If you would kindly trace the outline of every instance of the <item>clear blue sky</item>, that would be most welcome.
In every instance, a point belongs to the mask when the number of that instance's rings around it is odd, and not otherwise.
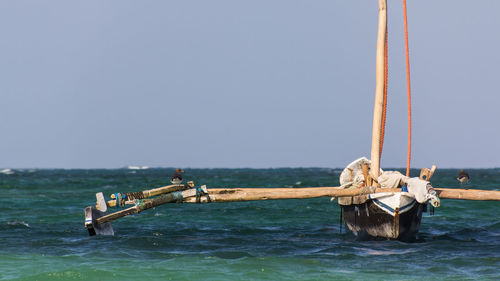
[[[378,9],[378,1],[232,1],[0,1],[0,168],[114,168],[129,165],[144,165],[162,167],[343,167],[356,158],[370,155],[372,114],[375,85],[375,56]],[[412,167],[500,167],[500,16],[500,0],[461,1],[408,0],[408,6],[413,102],[413,146]],[[382,167],[404,167],[406,163],[407,120],[403,30],[401,1],[389,1],[389,108],[386,141],[382,158]]]

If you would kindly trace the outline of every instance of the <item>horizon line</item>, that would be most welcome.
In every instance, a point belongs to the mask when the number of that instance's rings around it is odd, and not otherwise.
[[[94,167],[90,168],[76,167],[67,168],[61,167],[42,167],[44,168],[26,167],[22,168],[16,167],[9,168],[5,167],[0,167],[0,171],[5,170],[122,170],[120,169],[129,170],[139,170],[162,169],[171,169],[180,168],[177,166],[158,166],[136,165],[126,165],[128,166],[114,167]],[[346,167],[331,167],[309,166],[280,166],[278,167],[180,167],[183,169],[250,169],[254,170],[273,169],[323,169],[342,170]],[[455,167],[444,167],[440,168],[437,168],[437,170],[451,169],[464,169],[468,170],[491,169],[500,169],[500,167]],[[385,168],[380,168],[383,170],[405,170],[407,167],[387,167]],[[413,167],[415,168],[410,168],[410,170],[421,169],[425,167]]]

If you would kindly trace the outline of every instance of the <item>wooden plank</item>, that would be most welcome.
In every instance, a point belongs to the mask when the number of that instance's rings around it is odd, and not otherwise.
[[[158,195],[186,189],[193,188],[194,184],[191,180],[184,185],[171,185],[157,188],[143,191],[144,198],[152,197]]]
[[[440,188],[434,188],[440,199],[453,199],[468,200],[491,201],[500,201],[500,191],[487,190],[471,189],[462,189]]]
[[[107,205],[102,192],[98,192],[100,193],[96,193],[96,205],[97,209],[104,213],[108,212],[107,211]]]
[[[339,197],[354,196],[372,193],[387,192],[400,192],[400,189],[382,188],[371,189],[365,188],[357,188],[341,189],[338,187],[310,187],[306,188],[243,188],[221,189],[208,189],[208,191],[211,202],[232,202],[251,201],[266,200],[289,199],[302,199],[322,197]],[[195,198],[187,198],[183,201],[189,203],[195,203]],[[202,197],[200,202],[207,202],[206,198]]]
[[[302,199],[322,197],[346,197],[372,193],[389,192],[394,193],[402,191],[397,188],[377,188],[372,192],[366,193],[367,189],[359,188],[341,189],[338,187],[310,187],[308,188],[243,188],[221,189],[208,189],[209,196],[212,202],[230,202],[253,201],[267,200],[288,199]],[[446,199],[479,200],[500,200],[500,191],[454,189],[446,188],[434,188],[438,194],[439,198]],[[186,198],[183,202],[190,203],[196,203],[195,198]],[[207,202],[206,198],[202,196],[201,201],[203,203]]]
[[[434,165],[430,168],[432,169],[424,168],[422,168],[420,174],[419,178],[423,180],[430,181],[437,167],[438,166]]]
[[[132,200],[127,200],[124,204],[130,205],[135,204],[135,199],[139,199],[148,198],[159,195],[188,189],[194,187],[194,183],[191,181],[183,185],[170,185],[142,191],[138,192],[129,192],[129,194],[133,194],[140,198],[135,198]],[[115,207],[116,205],[116,199],[107,201],[107,206],[111,207]],[[114,193],[111,197],[113,198]]]

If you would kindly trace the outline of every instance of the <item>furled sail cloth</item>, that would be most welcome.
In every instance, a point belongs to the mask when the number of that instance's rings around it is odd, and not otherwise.
[[[355,160],[348,165],[342,172],[340,176],[340,183],[342,188],[356,188],[363,187],[367,191],[361,193],[369,193],[370,187],[363,186],[365,179],[362,170],[364,164],[370,165],[371,161],[365,157],[362,157]],[[368,200],[368,195],[358,195],[360,196],[346,197],[339,197],[337,202],[341,205],[362,204]],[[380,174],[382,174],[384,170],[380,169]]]
[[[399,188],[403,186],[407,186],[407,192],[411,194],[420,203],[425,203],[429,201],[434,207],[438,207],[440,205],[440,201],[436,193],[429,182],[418,178],[410,178],[397,171],[384,171],[380,168],[380,175],[377,180],[382,188]],[[356,188],[363,187],[365,178],[362,172],[362,166],[371,162],[365,157],[361,157],[348,165],[343,171],[340,176],[340,183],[342,188]],[[339,204],[344,205],[357,204],[361,204],[365,202],[369,199],[369,195],[360,195],[358,196],[339,198]],[[368,189],[369,187],[364,187]]]

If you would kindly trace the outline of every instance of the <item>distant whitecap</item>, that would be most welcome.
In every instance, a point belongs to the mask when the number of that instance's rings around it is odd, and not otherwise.
[[[0,174],[7,174],[5,175],[15,174],[13,173],[15,172],[10,169],[2,169],[1,171],[0,169]]]
[[[22,226],[20,225],[30,228],[30,225],[27,223],[23,221],[19,221],[15,220],[16,221],[11,221],[7,222],[7,225],[15,226],[19,226],[17,225]]]
[[[131,165],[127,167],[128,169],[133,170],[142,170],[149,169],[149,167],[147,166],[135,166]]]

